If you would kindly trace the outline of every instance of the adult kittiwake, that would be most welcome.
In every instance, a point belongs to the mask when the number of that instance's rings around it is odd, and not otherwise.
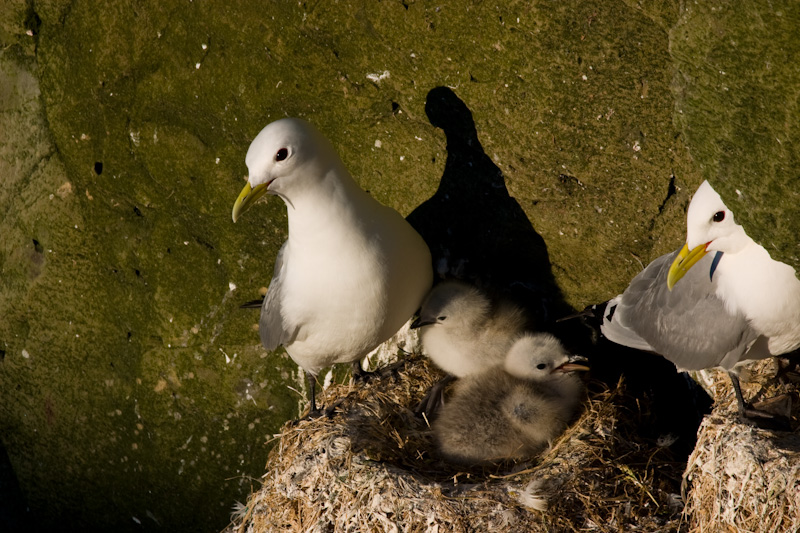
[[[397,211],[381,204],[359,187],[341,161],[331,143],[308,122],[287,117],[267,125],[251,143],[246,156],[249,178],[232,208],[233,221],[265,194],[277,195],[287,204],[289,237],[278,253],[270,286],[262,307],[259,330],[264,347],[271,351],[282,345],[294,361],[305,371],[309,387],[310,414],[317,414],[315,395],[316,375],[324,368],[336,363],[352,362],[360,372],[360,359],[397,332],[419,307],[432,284],[431,256],[427,244]]]
[[[800,347],[800,284],[792,267],[772,259],[767,251],[748,236],[708,182],[703,182],[691,200],[687,214],[687,241],[680,250],[657,258],[635,277],[623,294],[607,302],[600,331],[611,341],[638,349],[653,351],[665,357],[682,370],[697,370],[714,367],[723,367],[731,378],[740,415],[766,416],[745,404],[739,384],[737,366],[743,363],[789,352]]]

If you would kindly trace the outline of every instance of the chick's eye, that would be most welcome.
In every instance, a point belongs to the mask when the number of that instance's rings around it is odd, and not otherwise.
[[[542,370],[546,369],[547,365],[544,363],[539,363],[536,368],[540,370]]]
[[[438,322],[439,321],[443,321],[446,320],[447,317],[445,316],[441,316],[437,317]]]
[[[723,211],[719,211],[714,214],[712,218],[713,222],[720,222],[724,220],[725,216],[725,212]]]
[[[284,148],[280,148],[277,152],[275,156],[275,160],[277,161],[281,161],[285,160],[288,156],[288,149]]]

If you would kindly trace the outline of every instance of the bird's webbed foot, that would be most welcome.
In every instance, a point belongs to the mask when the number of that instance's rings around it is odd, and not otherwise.
[[[302,421],[310,421],[325,418],[331,420],[337,412],[337,409],[343,401],[342,397],[329,406],[322,409],[318,407],[309,411],[306,415],[293,421],[291,425],[295,426]]]
[[[319,418],[323,415],[323,411],[317,408],[315,410],[310,410],[303,416],[299,418],[292,420],[291,425],[292,427],[297,426],[300,422],[307,421],[311,421]]]
[[[750,404],[746,404],[739,412],[739,418],[740,422],[758,427],[764,429],[779,431],[791,431],[791,426],[790,419],[785,416],[754,408]]]
[[[728,372],[736,396],[739,419],[742,423],[754,425],[763,429],[786,431],[791,431],[790,419],[786,416],[762,409],[756,408],[750,403],[745,401],[743,397],[738,377],[734,372]]]
[[[361,366],[360,361],[354,361],[352,364],[352,376],[355,383],[366,383],[375,378],[384,378],[394,375],[399,369],[403,368],[406,360],[402,359],[401,360],[371,372],[364,370]]]

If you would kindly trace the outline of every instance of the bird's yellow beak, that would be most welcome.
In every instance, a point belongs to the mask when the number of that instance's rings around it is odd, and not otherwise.
[[[234,224],[241,214],[245,211],[267,192],[268,183],[263,183],[252,188],[248,180],[234,204],[232,211],[232,217]]]
[[[675,284],[687,273],[690,268],[706,255],[706,248],[707,244],[702,244],[689,251],[687,243],[684,245],[674,260],[668,271],[667,282],[668,289],[671,291]]]

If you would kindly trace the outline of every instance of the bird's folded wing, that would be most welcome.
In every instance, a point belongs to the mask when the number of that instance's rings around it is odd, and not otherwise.
[[[715,284],[709,277],[711,255],[704,258],[670,291],[666,285],[667,272],[676,254],[672,253],[662,256],[655,260],[633,280],[620,299],[610,327],[603,327],[604,334],[619,335],[621,327],[629,336],[641,338],[653,351],[662,355],[671,361],[679,368],[689,370],[707,368],[739,360],[758,336],[741,313],[731,313],[717,296]],[[620,342],[632,347],[643,349],[632,342]]]
[[[284,253],[287,245],[284,244],[277,255],[272,279],[266,296],[263,303],[259,324],[259,332],[264,347],[269,351],[273,351],[280,345],[290,341],[291,333],[285,326],[281,311],[282,281],[284,270]]]

